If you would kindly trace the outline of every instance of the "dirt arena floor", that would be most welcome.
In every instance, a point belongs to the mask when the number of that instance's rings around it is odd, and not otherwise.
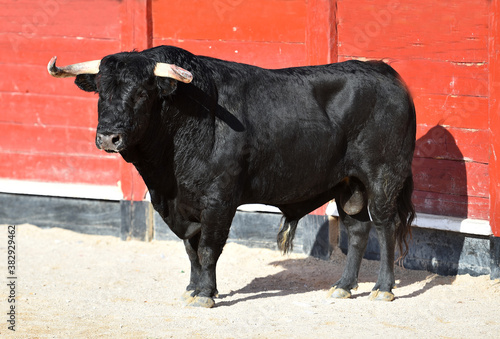
[[[227,244],[218,265],[218,286],[220,294],[213,309],[183,308],[181,296],[188,282],[189,262],[181,242],[165,241],[142,242],[121,240],[113,237],[84,235],[61,229],[42,229],[28,224],[16,227],[15,333],[8,329],[10,288],[8,284],[7,255],[8,239],[7,226],[0,226],[0,275],[3,280],[0,291],[0,337],[33,338],[369,338],[500,338],[500,281],[491,281],[488,276],[474,277],[468,276],[444,277],[422,271],[414,271],[398,268],[396,272],[398,287],[395,291],[396,299],[390,303],[369,301],[368,296],[377,276],[378,262],[364,260],[360,274],[360,286],[351,299],[326,302],[325,296],[330,285],[340,277],[345,259],[344,254],[336,253],[330,262],[299,255],[283,256],[276,251],[249,248],[235,244]]]

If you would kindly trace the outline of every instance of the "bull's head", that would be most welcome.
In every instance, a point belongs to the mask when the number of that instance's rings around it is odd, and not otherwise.
[[[98,124],[96,138],[97,147],[108,152],[119,152],[134,144],[144,135],[149,123],[152,106],[160,98],[172,94],[177,86],[177,81],[188,83],[194,78],[189,71],[172,64],[156,62],[136,52],[130,53],[121,53],[108,56],[100,60],[89,61],[61,67],[56,67],[56,57],[52,58],[48,65],[48,70],[51,75],[58,78],[71,77],[76,77],[75,83],[81,90],[99,93],[98,110]]]

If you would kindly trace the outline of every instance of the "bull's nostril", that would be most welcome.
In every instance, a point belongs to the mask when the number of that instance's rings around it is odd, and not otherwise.
[[[123,146],[124,140],[121,133],[113,134],[107,134],[97,133],[96,140],[96,144],[98,148],[106,151],[107,152],[118,152],[123,149]]]
[[[120,135],[116,135],[112,137],[112,140],[111,140],[114,145],[118,145],[121,141],[121,137]]]

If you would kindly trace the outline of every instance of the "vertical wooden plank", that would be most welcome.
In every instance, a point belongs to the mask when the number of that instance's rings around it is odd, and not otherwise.
[[[152,23],[151,0],[123,0],[121,6],[120,14],[121,18],[121,51],[130,51],[135,49],[142,50],[152,47]],[[125,200],[139,201],[143,200],[147,189],[145,184],[133,165],[122,161],[120,167],[121,187]]]
[[[120,14],[121,20],[121,47],[122,51],[130,51],[135,49],[142,50],[152,47],[152,25],[151,0],[123,0],[121,6]]]
[[[500,62],[499,58],[500,54],[500,0],[492,0],[490,5],[489,28],[489,61],[490,67],[489,92],[490,96],[489,109],[490,139],[491,148],[489,165],[490,187],[490,222],[493,234],[497,237],[500,237]]]
[[[337,1],[325,0],[308,0],[307,5],[306,42],[306,56],[308,65],[317,65],[336,62],[338,58],[337,41],[337,26],[336,17]]]

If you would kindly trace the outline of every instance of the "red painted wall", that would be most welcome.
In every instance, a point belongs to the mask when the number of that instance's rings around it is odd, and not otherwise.
[[[14,1],[0,0],[4,16],[0,23],[0,164],[0,178],[54,182],[86,183],[104,185],[120,185],[126,199],[142,199],[145,187],[135,170],[116,156],[99,152],[93,144],[96,116],[96,96],[78,90],[71,80],[52,79],[46,74],[45,66],[52,55],[58,55],[61,65],[96,58],[123,50],[142,49],[161,44],[173,44],[196,53],[273,68],[317,64],[353,59],[385,59],[402,75],[414,96],[417,111],[418,137],[414,162],[415,200],[418,212],[490,220],[495,234],[500,236],[500,219],[497,212],[499,174],[495,150],[499,133],[497,71],[498,1],[475,0],[446,3],[424,0],[336,0],[217,0],[213,1],[195,0],[92,0],[24,0]]]
[[[489,170],[490,182],[490,225],[495,236],[500,237],[500,142],[500,49],[500,0],[492,0],[489,20],[489,26],[490,30],[489,37],[490,42],[489,47],[489,63],[490,67],[489,84],[489,122],[491,134],[490,143],[491,147],[490,154]]]
[[[148,30],[145,0],[142,5],[139,1],[91,0],[32,0],[12,1],[2,0],[0,4],[3,15],[0,26],[0,101],[0,178],[49,182],[95,184],[122,187],[125,198],[133,198],[132,187],[141,188],[141,183],[136,173],[117,156],[98,151],[94,145],[95,127],[97,123],[96,96],[79,90],[70,79],[55,79],[47,76],[46,65],[51,56],[58,55],[60,63],[67,64],[89,59],[98,59],[105,55],[135,48],[148,48],[143,42]]]
[[[2,0],[1,4],[3,17],[0,21],[0,117],[0,178],[23,179],[38,181],[88,183],[107,185],[116,185],[116,174],[119,170],[119,158],[97,151],[92,143],[97,116],[96,112],[95,97],[78,90],[71,80],[58,81],[47,76],[46,66],[49,55],[59,55],[63,63],[77,62],[82,58],[97,58],[120,49],[119,12],[118,2],[112,1],[8,1]],[[98,4],[102,14],[97,16],[91,4]]]
[[[329,0],[268,0],[264,1],[232,0],[218,0],[214,1],[198,0],[161,0],[152,2],[153,45],[175,45],[186,49],[196,54],[214,56],[234,61],[249,63],[263,67],[274,68],[326,63],[333,60],[330,38],[334,27],[334,8]]]

